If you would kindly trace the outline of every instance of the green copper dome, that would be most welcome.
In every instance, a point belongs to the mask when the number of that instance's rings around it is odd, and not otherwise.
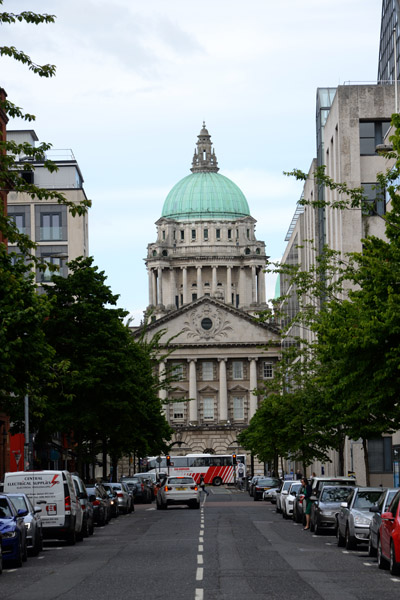
[[[234,219],[250,215],[249,207],[246,199],[239,187],[226,177],[215,172],[202,171],[204,172],[195,172],[179,181],[172,189],[165,200],[162,212],[162,217],[178,220],[213,219]]]

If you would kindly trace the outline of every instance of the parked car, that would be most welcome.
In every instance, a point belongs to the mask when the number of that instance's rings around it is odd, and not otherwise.
[[[270,488],[264,491],[263,496],[263,500],[272,502],[270,503],[272,504],[276,504],[276,495],[280,488],[280,482],[279,480],[279,484],[275,487]]]
[[[24,519],[27,513],[27,510],[16,509],[11,500],[7,495],[0,495],[0,529],[3,561],[12,563],[17,567],[21,567],[23,562],[27,560],[27,550],[26,529]]]
[[[190,508],[196,509],[200,509],[200,492],[198,486],[192,477],[184,476],[172,476],[163,481],[165,482],[160,488],[156,497],[156,505],[158,510],[162,509],[166,510],[169,505],[186,505]]]
[[[387,511],[381,514],[381,524],[379,533],[378,548],[377,557],[378,555],[378,566],[382,569],[389,567],[392,575],[400,575],[400,491],[397,491]]]
[[[102,486],[105,492],[108,497],[110,505],[109,518],[117,518],[119,515],[119,507],[117,495],[117,492],[112,489],[112,484],[106,482],[102,482],[101,486]]]
[[[281,484],[280,490],[277,492],[276,497],[276,512],[281,513],[282,511],[282,502],[283,498],[287,495],[289,487],[293,482],[295,480],[284,480]]]
[[[355,487],[350,493],[346,502],[341,503],[336,523],[336,533],[338,546],[346,546],[347,550],[352,550],[356,549],[358,544],[363,543],[368,543],[370,522],[373,514],[369,511],[370,507],[377,503],[385,490],[380,487]]]
[[[157,478],[156,473],[137,473],[133,475],[145,483],[149,487],[151,494],[151,501],[155,500],[156,492],[155,488],[157,483]]]
[[[319,496],[324,485],[345,486],[350,486],[355,487],[357,484],[355,477],[341,476],[316,476],[311,479],[312,493],[312,500],[316,500]]]
[[[263,498],[263,492],[271,488],[276,488],[280,483],[279,479],[268,477],[259,478],[255,484],[253,492],[253,497],[255,502]]]
[[[293,510],[294,502],[298,492],[302,489],[302,485],[301,481],[296,480],[293,481],[288,489],[287,495],[284,495],[281,504],[282,514],[283,518],[290,518],[293,514]]]
[[[34,506],[39,506],[42,510],[41,516],[44,539],[62,539],[72,546],[80,536],[82,525],[82,512],[71,474],[67,471],[55,470],[7,472],[4,476],[4,493],[25,493],[29,498]]]
[[[111,507],[109,497],[103,487],[100,488],[98,484],[86,484],[86,487],[90,502],[91,502],[93,507],[93,511],[94,523],[100,526],[103,526],[107,524],[111,518],[110,513],[110,509]]]
[[[72,477],[75,487],[78,499],[81,507],[82,513],[82,522],[81,537],[87,537],[94,534],[94,523],[93,506],[89,499],[89,496],[86,487],[84,483],[80,477],[76,475],[72,475]]]
[[[26,529],[26,538],[28,554],[36,557],[43,548],[43,536],[42,521],[39,513],[43,510],[38,506],[33,507],[32,504],[26,494],[19,493],[17,494],[7,494],[17,511],[20,510],[28,512],[24,517],[24,521]]]
[[[248,490],[249,495],[252,497],[253,497],[254,491],[255,486],[258,480],[264,476],[261,475],[256,475],[252,477],[249,483]]]
[[[340,510],[341,503],[346,501],[353,488],[349,486],[338,486],[324,485],[321,492],[315,501],[312,506],[310,521],[310,529],[318,535],[323,530],[335,530],[336,526],[337,516]]]
[[[399,488],[388,488],[382,495],[377,504],[369,508],[370,512],[372,512],[372,518],[370,524],[370,528],[368,546],[368,556],[377,556],[378,543],[381,520],[381,514],[388,511],[391,503]]]
[[[111,483],[103,484],[105,488],[110,487],[116,493],[117,503],[118,501],[119,512],[125,514],[132,512],[134,509],[133,500],[131,495],[127,486],[124,482],[113,482]]]
[[[135,502],[147,503],[151,503],[152,499],[152,492],[148,481],[149,480],[131,476],[133,477],[124,477],[120,480],[125,483],[134,493],[134,498]]]

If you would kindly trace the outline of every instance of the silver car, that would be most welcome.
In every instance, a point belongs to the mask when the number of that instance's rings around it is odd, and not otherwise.
[[[156,496],[156,504],[158,510],[166,509],[170,505],[186,505],[190,508],[196,509],[200,509],[200,490],[193,478],[186,476],[171,476],[164,480],[162,486],[160,487]]]
[[[11,493],[7,495],[18,512],[18,510],[28,511],[27,515],[23,516],[26,530],[26,537],[28,554],[36,557],[43,548],[43,539],[42,522],[39,514],[43,510],[38,506],[34,507],[28,497],[23,493]]]
[[[372,513],[368,510],[378,502],[385,489],[380,487],[355,487],[350,493],[346,502],[342,502],[340,506],[340,510],[337,517],[336,528],[337,542],[339,546],[346,546],[347,550],[352,550],[356,549],[358,544],[363,543],[368,543],[369,535],[369,527],[372,517]]]
[[[347,486],[336,486],[324,485],[318,499],[313,503],[310,520],[310,529],[318,535],[323,530],[335,530],[337,517],[341,507],[341,503],[347,501],[349,495],[354,488]]]

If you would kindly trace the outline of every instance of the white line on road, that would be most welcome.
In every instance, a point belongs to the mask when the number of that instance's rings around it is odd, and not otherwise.
[[[203,545],[201,544],[199,544],[198,547],[198,551],[199,553],[204,551],[203,549]]]
[[[400,579],[392,578],[391,579],[392,581],[398,583],[400,583]]]
[[[196,571],[196,580],[198,581],[202,581],[203,579],[203,568],[199,567]]]
[[[202,589],[197,588],[195,591],[195,600],[203,600],[204,596],[204,590]]]
[[[364,562],[363,565],[366,566],[374,566],[374,563]]]
[[[198,554],[197,557],[197,563],[200,564],[204,564],[203,561],[203,556],[202,554]]]
[[[204,539],[201,534],[199,538],[199,543],[204,543]]]

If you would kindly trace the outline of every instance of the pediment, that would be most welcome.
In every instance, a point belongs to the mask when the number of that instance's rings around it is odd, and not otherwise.
[[[219,388],[214,386],[208,385],[201,387],[201,383],[200,386],[198,383],[198,391],[202,393],[217,393],[219,390]]]
[[[230,387],[229,386],[229,391],[234,392],[247,392],[248,390],[249,389],[241,385],[237,384],[237,385]]]
[[[172,338],[172,343],[180,346],[189,345],[217,345],[247,344],[264,346],[271,341],[279,344],[280,338],[278,330],[269,324],[258,322],[252,316],[241,310],[210,297],[203,297],[186,306],[172,312],[147,326],[148,335],[152,336],[165,329],[165,333],[161,339],[161,344]]]

